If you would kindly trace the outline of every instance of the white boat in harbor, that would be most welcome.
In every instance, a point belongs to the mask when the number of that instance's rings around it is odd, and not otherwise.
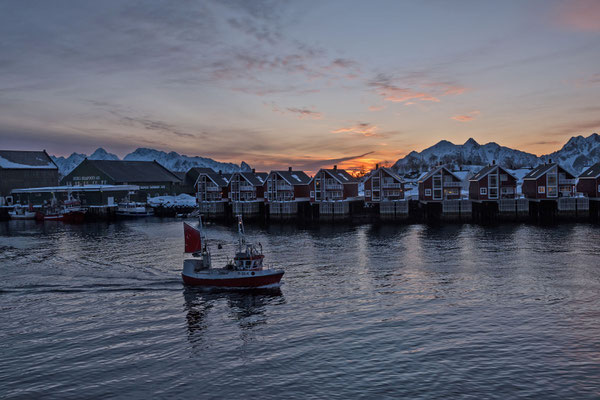
[[[21,205],[16,205],[18,206],[15,206],[14,210],[8,212],[9,216],[11,219],[20,220],[31,220],[35,219],[36,215],[36,212],[29,208]]]
[[[143,203],[135,202],[125,202],[123,203],[119,203],[116,211],[116,215],[124,217],[144,217],[151,216],[155,213],[152,208]]]
[[[182,273],[182,277],[185,284],[194,286],[236,288],[261,288],[278,286],[285,271],[266,268],[263,265],[264,256],[262,252],[262,247],[259,243],[259,248],[252,244],[246,242],[242,218],[238,215],[238,248],[234,258],[223,268],[212,268],[211,261],[211,254],[207,246],[206,238],[202,232],[202,225],[201,218],[197,228],[184,221],[185,247],[185,253],[191,254],[191,258],[185,259]]]

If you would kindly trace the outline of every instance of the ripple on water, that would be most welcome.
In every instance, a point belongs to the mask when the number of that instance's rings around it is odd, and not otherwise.
[[[436,227],[420,225],[337,225],[308,228],[274,225],[264,228],[248,225],[247,232],[263,244],[270,262],[287,270],[282,289],[253,292],[209,291],[183,287],[180,280],[182,230],[180,221],[154,219],[122,223],[75,226],[0,223],[0,267],[3,277],[0,283],[0,393],[5,397],[101,398],[105,397],[296,398],[518,398],[597,398],[600,394],[600,311],[599,227],[588,225],[567,225],[552,229],[525,225],[486,227],[459,225]],[[214,256],[221,262],[234,250],[235,232],[228,227],[209,225],[207,235],[225,248]]]

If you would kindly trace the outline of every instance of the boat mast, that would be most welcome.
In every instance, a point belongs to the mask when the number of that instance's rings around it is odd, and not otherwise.
[[[207,238],[204,232],[203,228],[202,219],[201,215],[199,215],[199,222],[198,229],[200,232],[201,239],[202,243],[203,250],[206,251],[207,249]]]
[[[245,245],[245,235],[243,223],[241,215],[238,215],[238,252],[242,253],[242,246]]]

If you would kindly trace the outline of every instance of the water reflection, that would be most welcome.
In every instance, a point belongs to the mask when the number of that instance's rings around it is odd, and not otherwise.
[[[209,322],[212,312],[216,313],[223,312],[218,306],[223,300],[227,305],[228,309],[227,315],[238,324],[242,334],[242,340],[246,341],[248,337],[246,331],[250,331],[256,327],[267,323],[267,306],[285,304],[285,299],[280,288],[245,290],[212,290],[190,287],[185,287],[183,291],[187,324],[188,338],[193,347],[201,343],[203,334],[209,327]]]

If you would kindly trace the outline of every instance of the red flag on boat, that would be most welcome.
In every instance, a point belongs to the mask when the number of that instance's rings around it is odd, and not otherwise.
[[[185,252],[186,253],[191,253],[196,252],[201,250],[201,234],[199,230],[195,227],[184,221]]]

